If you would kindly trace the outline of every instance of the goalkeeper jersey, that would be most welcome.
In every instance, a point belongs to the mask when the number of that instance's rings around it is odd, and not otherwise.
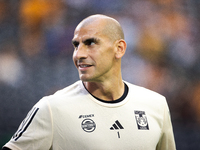
[[[128,88],[127,93],[123,98],[123,100],[113,103],[107,103],[96,98],[89,93],[85,88],[81,80],[57,92],[53,95],[45,97],[38,101],[29,112],[26,117],[22,122],[18,129],[9,142],[5,144],[5,146],[14,150],[158,150],[172,150],[176,149],[175,146],[174,136],[167,103],[165,97],[153,91],[125,82]]]

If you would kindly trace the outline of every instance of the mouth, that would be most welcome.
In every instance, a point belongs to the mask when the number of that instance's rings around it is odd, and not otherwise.
[[[77,66],[81,67],[79,68],[84,68],[91,67],[93,65],[81,64]]]
[[[79,64],[77,65],[79,70],[81,71],[85,71],[89,68],[93,66],[89,64]]]

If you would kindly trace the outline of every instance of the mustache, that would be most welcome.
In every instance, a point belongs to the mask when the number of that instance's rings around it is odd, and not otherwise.
[[[80,59],[75,62],[78,64],[91,64],[91,62],[87,60],[81,59]]]

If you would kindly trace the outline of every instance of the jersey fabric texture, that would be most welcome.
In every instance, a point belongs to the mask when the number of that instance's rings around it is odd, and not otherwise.
[[[35,104],[31,111],[27,115],[27,116],[20,125],[18,130],[11,139],[5,146],[14,150],[75,150],[145,150],[176,150],[175,145],[173,131],[170,118],[168,106],[165,97],[157,93],[141,87],[125,82],[129,89],[128,93],[124,100],[117,103],[106,103],[98,100],[89,93],[85,88],[81,80],[57,92],[53,95],[42,98],[39,102]]]

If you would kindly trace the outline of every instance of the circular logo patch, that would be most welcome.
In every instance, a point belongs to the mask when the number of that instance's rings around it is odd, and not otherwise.
[[[95,130],[96,126],[95,122],[93,120],[89,119],[86,119],[82,121],[81,125],[82,129],[86,132],[93,132]]]

